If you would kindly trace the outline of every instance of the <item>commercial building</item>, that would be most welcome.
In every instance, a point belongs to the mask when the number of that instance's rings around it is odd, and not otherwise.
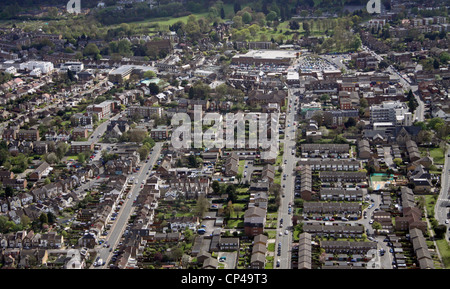
[[[156,70],[154,67],[148,66],[128,65],[124,65],[110,72],[109,76],[108,77],[109,81],[115,83],[122,83],[128,80],[132,74],[136,74],[142,77],[145,71],[152,71],[156,72]]]
[[[392,123],[393,125],[402,124],[405,118],[405,114],[408,113],[408,108],[405,103],[398,101],[388,101],[383,103],[379,105],[372,105],[370,108],[370,122],[372,126],[376,123]]]
[[[249,65],[276,65],[289,66],[298,56],[298,52],[290,50],[252,50],[247,53],[235,55],[232,59],[232,64],[242,65],[240,64]]]

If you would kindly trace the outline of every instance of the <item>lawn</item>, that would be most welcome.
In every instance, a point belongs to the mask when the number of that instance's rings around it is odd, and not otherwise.
[[[444,239],[439,239],[441,240],[436,240],[436,243],[438,247],[440,255],[441,255],[445,270],[446,269],[450,269],[450,248],[448,242]]]
[[[431,158],[432,156],[434,163],[434,164],[443,165],[445,160],[444,151],[440,148],[434,148],[429,150]]]
[[[229,220],[227,223],[226,228],[229,229],[242,228],[244,227],[244,223],[243,220]]]
[[[436,165],[444,165],[445,157],[444,152],[441,148],[437,147],[438,148],[419,148],[419,150],[422,156],[427,156],[429,153],[429,156],[433,158],[433,163]]]
[[[239,160],[239,163],[238,174],[244,175],[243,174],[245,166],[245,160]]]
[[[273,269],[274,265],[273,267],[274,263],[274,257],[272,256],[267,256],[266,258],[266,262],[265,269]]]
[[[265,233],[266,231],[268,235],[268,239],[276,239],[276,234],[277,234],[276,230],[266,230]]]

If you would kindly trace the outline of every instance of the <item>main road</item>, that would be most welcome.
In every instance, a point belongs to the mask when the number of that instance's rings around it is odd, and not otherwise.
[[[295,102],[296,96],[288,89],[288,105],[286,119],[283,160],[281,165],[283,168],[282,176],[287,175],[285,180],[283,176],[281,183],[282,187],[282,195],[281,202],[278,213],[278,221],[275,254],[275,265],[279,259],[280,266],[275,268],[286,269],[291,269],[291,252],[293,235],[292,226],[292,217],[295,212],[289,212],[289,207],[294,201],[295,170],[297,159],[292,153],[296,146],[296,127],[295,123],[296,107]],[[278,257],[278,244],[281,244],[280,249],[281,253]],[[279,223],[282,219],[283,221],[282,228]]]
[[[134,181],[133,186],[129,193],[131,196],[126,198],[120,210],[118,215],[105,239],[105,243],[110,245],[111,251],[117,246],[123,234],[128,223],[128,219],[134,210],[133,204],[141,189],[141,185],[148,177],[147,173],[152,170],[160,155],[163,144],[162,142],[157,142],[152,150],[149,161],[143,160],[143,164],[138,172],[134,174]],[[96,268],[105,268],[113,254],[109,249],[100,245],[96,247],[98,257],[105,261],[105,266],[94,267]]]

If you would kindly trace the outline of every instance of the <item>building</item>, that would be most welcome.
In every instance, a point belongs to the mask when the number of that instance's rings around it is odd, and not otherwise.
[[[132,74],[136,74],[140,76],[144,76],[142,75],[147,71],[152,71],[156,72],[156,69],[152,67],[148,66],[128,65],[124,65],[110,72],[108,76],[109,81],[113,83],[123,83],[128,80],[129,80]]]
[[[113,101],[104,101],[103,103],[90,105],[87,108],[87,112],[90,113],[96,113],[98,116],[99,120],[107,117],[110,116],[110,115],[115,108],[115,102]]]
[[[157,127],[152,129],[150,135],[151,133],[151,138],[156,141],[161,140],[166,140],[169,136],[169,131],[167,126],[159,126]]]
[[[94,149],[94,142],[88,141],[73,141],[72,143],[71,141],[71,146],[69,152],[69,153],[73,154],[77,154],[82,152],[86,152],[93,151]]]
[[[68,70],[72,71],[76,73],[79,73],[84,70],[84,64],[81,62],[67,62],[60,65],[60,71],[67,72]]]
[[[248,53],[235,55],[232,59],[232,64],[241,65],[241,64],[248,65],[253,65],[257,66],[264,65],[272,65],[289,66],[298,56],[298,52],[290,50],[250,50]]]
[[[389,101],[381,103],[380,105],[372,105],[370,108],[370,124],[374,126],[374,130],[377,123],[390,123],[393,125],[402,124],[406,113],[408,112],[408,108],[405,103],[398,101]]]
[[[225,172],[224,170],[224,175],[228,177],[234,176],[238,173],[239,165],[239,158],[236,152],[232,152],[227,158],[224,165]]]
[[[33,71],[33,70],[38,69],[41,73],[46,74],[47,74],[53,71],[54,69],[53,63],[49,62],[39,61],[29,61],[20,64],[20,70]]]
[[[301,197],[303,200],[310,201],[312,197],[313,192],[312,187],[312,173],[310,165],[306,165],[301,167],[300,172],[301,177],[300,181],[300,193]]]
[[[38,141],[40,140],[39,131],[37,130],[19,130],[19,131],[17,134],[17,139],[19,140],[34,141]]]
[[[74,128],[72,134],[72,139],[75,140],[80,138],[83,139],[87,139],[89,135],[88,132],[89,131],[85,128]]]
[[[155,107],[151,106],[147,107],[148,106],[130,106],[128,109],[128,114],[130,117],[138,115],[142,117],[146,117],[149,118],[154,115],[156,115],[159,117],[161,117],[162,116],[163,108],[159,107]]]
[[[364,139],[363,139],[358,142],[358,154],[359,158],[364,159],[370,159],[371,157],[371,150],[370,145],[368,140]]]
[[[311,234],[307,233],[308,232],[304,232],[299,235],[298,256],[298,264],[297,268],[300,269],[312,269],[312,255],[311,240],[312,242]]]
[[[245,211],[244,218],[244,227],[245,235],[251,237],[253,237],[259,235],[263,233],[266,221],[266,210],[262,208],[258,207],[250,207]]]
[[[49,174],[52,169],[52,167],[46,162],[44,162],[38,166],[29,176],[29,180],[33,181],[37,181],[44,177],[45,177]]]
[[[274,103],[278,104],[279,108],[285,106],[285,100],[287,96],[286,92],[281,90],[275,91],[265,92],[261,90],[254,90],[249,92],[247,102],[250,106],[254,107],[259,106],[265,106]]]
[[[219,247],[221,251],[239,251],[239,238],[231,237],[221,237],[219,243]]]

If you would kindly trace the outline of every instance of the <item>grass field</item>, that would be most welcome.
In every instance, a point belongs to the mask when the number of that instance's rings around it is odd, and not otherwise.
[[[436,240],[436,243],[437,245],[444,264],[444,268],[446,269],[450,269],[450,248],[448,242],[444,239],[440,239],[442,240]]]
[[[443,165],[445,160],[445,157],[444,152],[441,148],[437,147],[438,148],[419,148],[419,150],[422,156],[426,156],[429,154],[430,157],[433,158],[433,163],[436,165]]]

